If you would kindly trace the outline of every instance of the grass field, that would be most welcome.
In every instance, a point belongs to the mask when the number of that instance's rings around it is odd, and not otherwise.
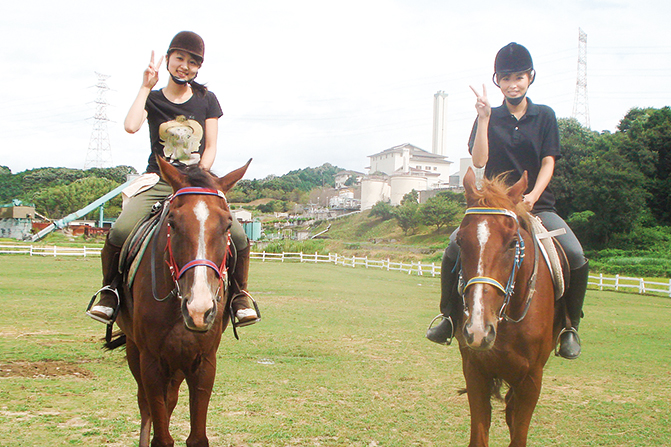
[[[252,289],[263,311],[263,321],[242,331],[239,342],[227,330],[219,352],[218,375],[209,412],[208,431],[212,446],[456,446],[468,444],[469,419],[467,398],[456,393],[464,386],[458,349],[434,345],[423,338],[426,325],[438,310],[439,279],[411,276],[400,273],[322,265],[267,263],[252,263]],[[99,259],[0,257],[0,446],[136,446],[139,426],[135,384],[125,364],[123,351],[104,353],[99,342],[104,327],[86,318],[82,312],[99,283]],[[582,328],[583,354],[579,360],[571,362],[552,357],[547,364],[542,396],[531,425],[530,446],[671,446],[671,300],[667,298],[589,291]],[[183,445],[188,432],[187,398],[185,389],[171,424],[176,445]],[[507,446],[507,433],[500,403],[496,403],[491,445]]]

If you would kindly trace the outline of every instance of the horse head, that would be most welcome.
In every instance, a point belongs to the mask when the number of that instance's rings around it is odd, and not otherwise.
[[[457,233],[457,242],[460,247],[462,272],[462,291],[464,306],[464,317],[462,335],[468,347],[475,350],[485,351],[492,348],[496,340],[498,326],[513,292],[516,272],[524,256],[524,241],[520,231],[519,214],[527,215],[522,203],[522,196],[528,185],[527,172],[523,174],[519,181],[509,188],[505,186],[503,176],[493,180],[483,180],[482,189],[478,189],[474,172],[470,168],[464,178],[464,186],[468,209]]]
[[[242,167],[220,178],[207,171],[194,166],[183,171],[157,156],[162,178],[174,189],[167,220],[167,244],[170,270],[181,301],[182,314],[186,327],[191,330],[203,332],[211,328],[217,315],[217,304],[226,294],[228,279],[226,263],[229,247],[229,231],[233,218],[224,195],[243,177],[250,163],[251,159]]]

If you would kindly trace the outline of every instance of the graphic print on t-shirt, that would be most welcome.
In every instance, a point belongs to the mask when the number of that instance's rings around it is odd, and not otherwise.
[[[197,164],[200,160],[199,148],[203,135],[203,128],[197,121],[187,119],[185,116],[181,115],[174,120],[162,123],[159,127],[159,134],[160,140],[164,147],[163,151],[166,159],[172,162],[178,161],[186,165]]]

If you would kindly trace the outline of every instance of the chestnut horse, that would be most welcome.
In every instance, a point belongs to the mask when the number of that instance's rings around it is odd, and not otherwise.
[[[163,220],[149,242],[145,255],[140,263],[131,288],[125,287],[124,298],[116,321],[125,336],[128,365],[138,385],[138,401],[141,417],[140,447],[148,447],[152,426],[154,431],[151,447],[173,446],[174,442],[169,432],[169,421],[177,402],[180,385],[185,378],[189,391],[191,429],[186,444],[190,447],[204,447],[209,445],[206,433],[206,417],[216,370],[216,354],[222,334],[230,319],[225,308],[228,288],[227,257],[232,249],[229,245],[229,228],[233,220],[224,195],[244,175],[249,163],[221,178],[195,167],[183,172],[158,157],[163,179],[172,186],[174,193],[171,198]]]
[[[544,366],[554,348],[560,328],[560,312],[555,310],[555,298],[552,278],[539,250],[536,238],[530,234],[529,216],[521,200],[528,183],[526,172],[516,184],[507,189],[502,179],[484,180],[480,191],[476,186],[475,174],[469,169],[463,181],[468,209],[457,233],[457,242],[460,246],[461,276],[460,286],[463,299],[463,314],[455,335],[459,342],[471,416],[470,447],[487,446],[491,421],[491,397],[498,394],[503,381],[510,386],[505,398],[507,423],[511,439],[510,446],[526,446],[529,425],[540,394]]]

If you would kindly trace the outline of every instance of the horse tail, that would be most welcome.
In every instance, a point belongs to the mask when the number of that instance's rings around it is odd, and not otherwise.
[[[501,393],[501,390],[503,386],[504,382],[501,378],[495,378],[490,381],[490,396],[500,401],[505,401]],[[458,390],[458,394],[461,395],[467,394],[467,388],[462,388]]]
[[[126,344],[126,336],[122,331],[118,331],[111,335],[110,339],[106,341],[103,347],[105,350],[110,351],[118,348]]]

